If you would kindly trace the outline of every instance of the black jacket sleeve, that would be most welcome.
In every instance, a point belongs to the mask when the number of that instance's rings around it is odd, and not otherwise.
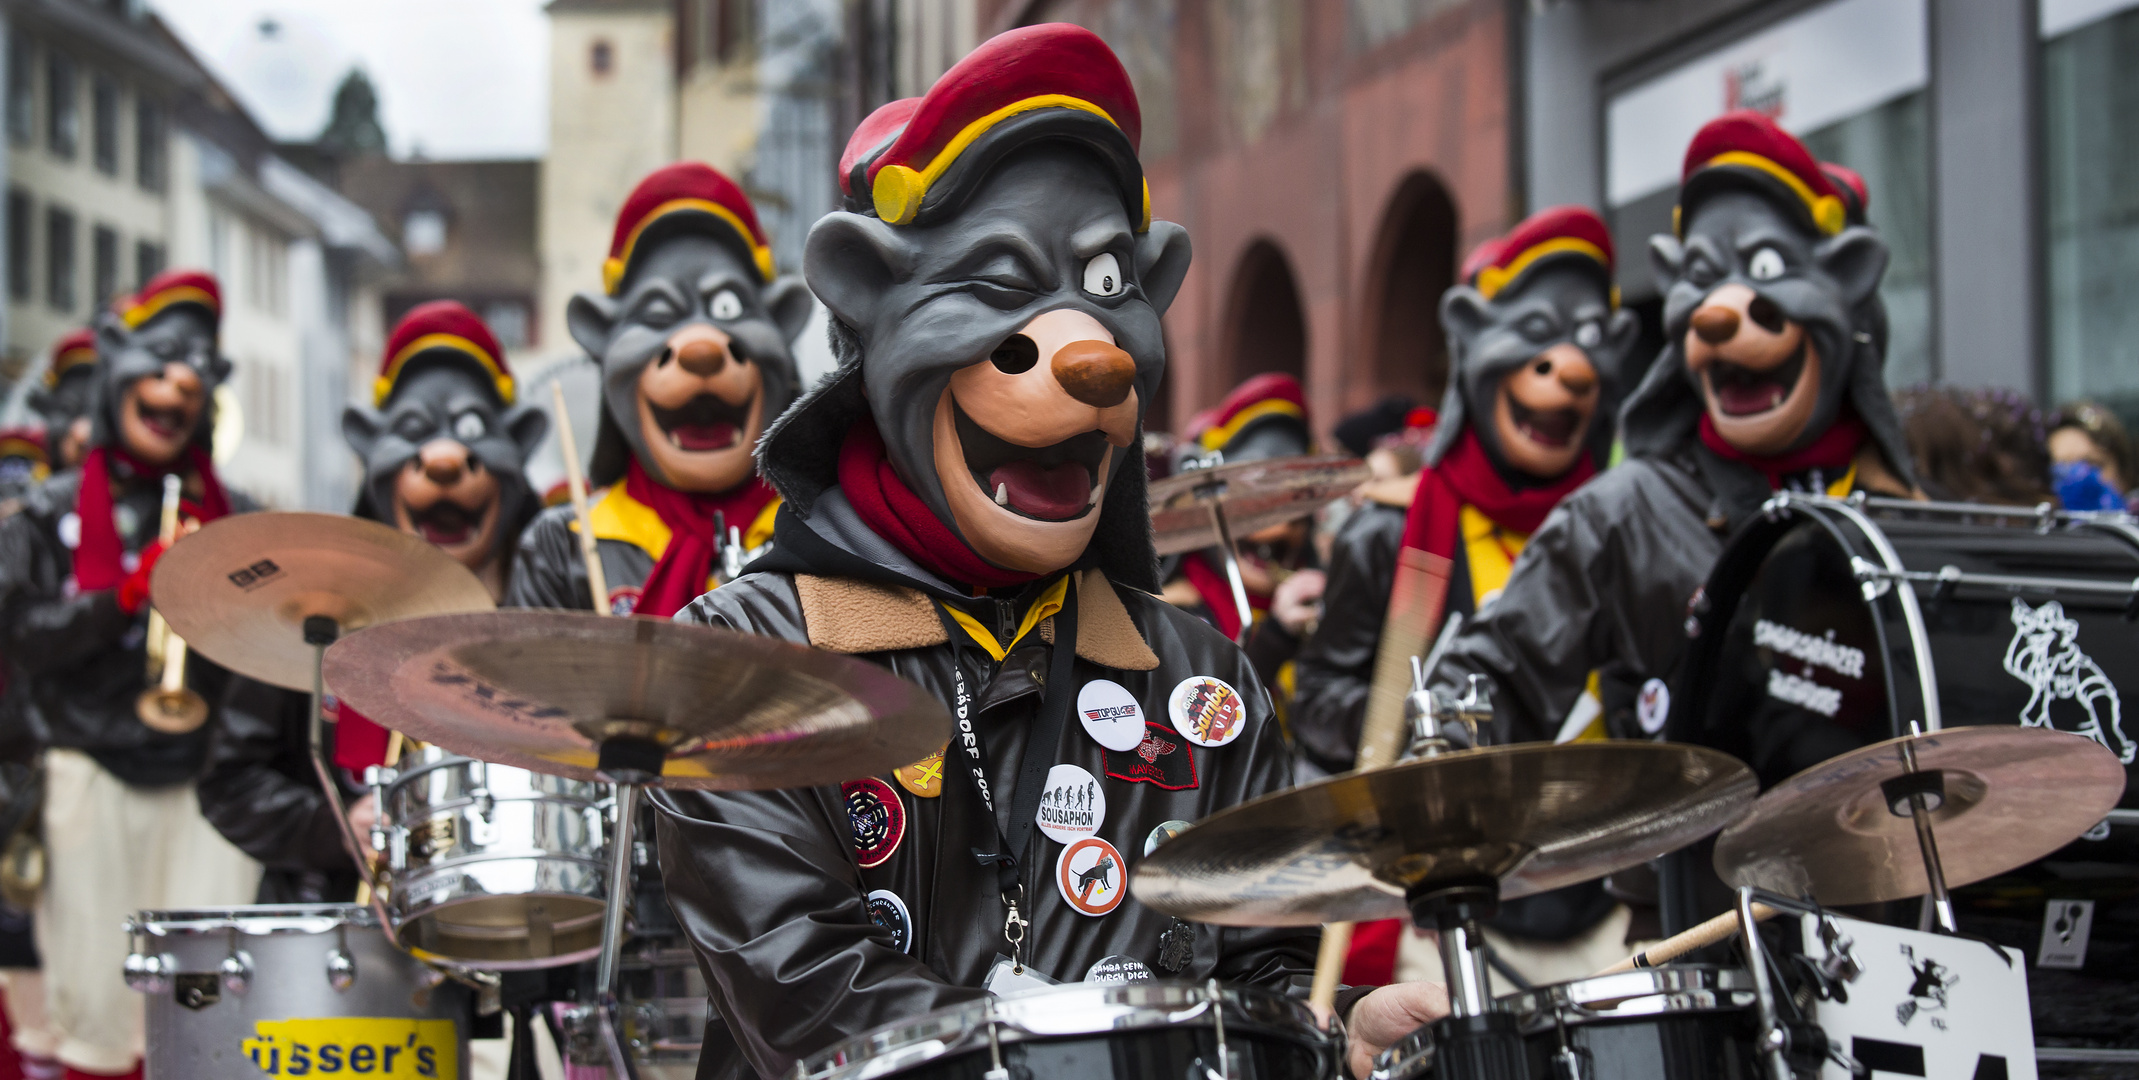
[[[513,607],[563,609],[591,609],[576,533],[568,525],[573,515],[569,505],[544,510],[522,532],[502,606]]]
[[[1296,665],[1296,692],[1290,715],[1295,738],[1316,765],[1334,771],[1350,770],[1358,745],[1406,515],[1402,509],[1369,502],[1348,519],[1334,541],[1320,624],[1301,650]]]
[[[351,867],[334,813],[314,773],[308,750],[309,696],[234,675],[221,701],[220,724],[196,793],[203,814],[225,839],[271,868],[347,872]]]
[[[13,663],[32,673],[63,670],[116,647],[136,619],[119,608],[114,590],[103,590],[67,596],[47,584],[64,578],[71,571],[54,560],[66,558],[65,549],[44,541],[38,519],[30,513],[19,513],[0,522],[0,648]]]

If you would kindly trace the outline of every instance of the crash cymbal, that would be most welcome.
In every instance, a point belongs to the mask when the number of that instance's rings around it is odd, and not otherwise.
[[[1723,831],[1715,846],[1714,867],[1726,883],[1759,887],[1790,896],[1810,895],[1824,905],[1853,905],[1917,897],[1928,892],[1927,877],[1912,818],[1891,813],[1880,783],[1904,772],[1899,746],[1912,740],[1919,770],[1943,770],[1945,803],[1930,814],[1946,885],[1955,887],[1989,878],[2054,852],[2102,821],[2121,798],[2127,779],[2116,754],[2088,738],[2044,728],[1969,726],[1885,741],[1831,759],[1791,777],[1761,795],[1744,818]]]
[[[1212,502],[1222,503],[1230,530],[1236,538],[1303,517],[1367,480],[1370,471],[1362,460],[1339,455],[1263,459],[1185,471],[1150,483],[1149,500],[1158,554],[1167,555],[1218,545],[1219,539],[1208,508]]]
[[[923,689],[876,665],[803,645],[706,626],[574,612],[515,610],[431,617],[376,626],[345,637],[326,652],[326,683],[338,697],[377,723],[470,757],[577,779],[596,780],[597,744],[614,735],[650,740],[667,747],[662,786],[743,791],[815,785],[883,773],[926,757],[947,743],[952,723],[943,706]]]
[[[1503,898],[1520,897],[1601,877],[1682,847],[1729,823],[1751,802],[1758,783],[1744,764],[1718,751],[1677,744],[1616,741],[1558,745],[1524,744],[1450,753],[1364,773],[1345,774],[1257,799],[1199,821],[1138,864],[1130,882],[1133,895],[1159,911],[1195,921],[1236,926],[1296,926],[1408,916],[1406,889],[1498,878]]]
[[[377,522],[344,515],[302,512],[260,512],[223,517],[178,540],[157,563],[150,580],[153,604],[190,647],[228,669],[277,686],[309,692],[313,683],[314,649],[303,640],[302,622],[313,614],[333,617],[344,632],[400,618],[494,609],[492,595],[466,566],[429,542]]]

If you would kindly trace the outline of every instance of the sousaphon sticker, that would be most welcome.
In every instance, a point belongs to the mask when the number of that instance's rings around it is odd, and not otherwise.
[[[1125,862],[1116,849],[1104,839],[1094,836],[1079,840],[1066,846],[1058,858],[1055,873],[1059,891],[1068,904],[1086,916],[1103,916],[1114,910],[1126,894]]]
[[[902,841],[906,828],[906,816],[902,801],[890,786],[872,776],[842,784],[856,854],[861,868],[873,868],[888,860]]]
[[[1091,773],[1076,765],[1058,764],[1050,769],[1035,812],[1037,826],[1047,837],[1066,844],[1094,835],[1104,823],[1107,809],[1104,790]]]
[[[921,798],[934,798],[940,796],[944,777],[944,750],[939,751],[913,764],[897,769],[893,775],[901,787]]]
[[[1119,683],[1105,679],[1094,679],[1080,689],[1077,704],[1079,719],[1087,733],[1104,748],[1116,751],[1132,750],[1143,737],[1144,716],[1141,707],[1133,694]]]
[[[1240,736],[1246,724],[1246,706],[1239,693],[1230,684],[1211,676],[1192,676],[1178,684],[1170,697],[1169,712],[1173,725],[1182,735],[1198,745],[1210,747],[1224,746]]]
[[[453,1020],[357,1017],[334,1017],[255,1021],[255,1037],[242,1040],[240,1050],[264,1076],[291,1077],[347,1072],[394,1080],[459,1080],[459,1045],[457,1025]]]
[[[1143,739],[1134,749],[1124,752],[1102,751],[1103,772],[1109,777],[1132,782],[1147,783],[1168,790],[1185,790],[1197,787],[1198,779],[1193,753],[1178,733],[1164,725],[1147,721]]]
[[[911,953],[912,929],[910,914],[903,900],[892,891],[880,889],[869,892],[865,897],[865,904],[869,917],[874,924],[891,932],[896,945],[901,952]]]

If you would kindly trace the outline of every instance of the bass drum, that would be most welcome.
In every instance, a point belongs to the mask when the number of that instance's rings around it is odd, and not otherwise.
[[[2094,739],[2120,756],[2127,769],[2127,792],[2108,822],[2057,854],[1954,893],[1963,929],[2030,955],[2036,1032],[2046,1042],[2139,1049],[2139,1015],[2109,1001],[2130,1001],[2139,984],[2139,827],[2139,785],[2133,785],[2139,716],[2123,716],[2122,701],[2139,694],[2139,525],[2128,515],[1781,494],[1732,539],[1691,608],[1686,627],[1691,642],[1674,691],[1664,737],[1731,752],[1752,766],[1764,788],[1841,753],[1920,729],[1993,724],[2044,726]],[[1723,889],[1707,865],[1712,842],[1664,860],[1664,931],[1673,933],[1722,910]],[[2081,971],[2033,967],[2051,901],[2092,901],[2092,936]],[[1896,905],[1893,915],[1913,922],[1917,904]]]
[[[151,1080],[249,1076],[286,1077],[345,1071],[392,1077],[463,1077],[467,1075],[466,1026],[472,1003],[468,989],[392,946],[370,909],[352,904],[260,905],[220,909],[152,911],[136,914],[125,926],[134,943],[124,967],[128,985],[147,996],[145,1074]]]
[[[1096,1080],[1227,1076],[1237,1080],[1334,1080],[1341,1065],[1342,1039],[1321,1032],[1305,1002],[1263,991],[1213,982],[1199,984],[1161,981],[1066,985],[944,1009],[847,1040],[798,1064],[795,1080],[857,1080],[886,1077],[908,1080],[977,1080],[1003,1068],[1009,1076],[1042,1080]]]

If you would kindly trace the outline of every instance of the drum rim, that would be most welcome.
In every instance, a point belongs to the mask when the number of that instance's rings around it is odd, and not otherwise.
[[[848,1080],[888,1074],[881,1070],[895,1063],[898,1068],[944,1059],[987,1044],[984,1024],[991,1016],[997,1021],[996,1038],[1000,1043],[1019,1043],[1097,1035],[1115,1031],[1179,1026],[1207,1015],[1212,983],[1175,980],[1144,980],[1125,983],[1070,983],[1001,998],[989,997],[902,1020],[847,1039],[798,1062],[793,1075],[798,1080]],[[1313,1012],[1304,1001],[1255,987],[1218,984],[1217,993],[1229,1031],[1274,1032],[1295,1024],[1309,1046],[1321,1053],[1329,1053],[1332,1039],[1317,1026]],[[1071,1008],[1106,1010],[1084,1031],[1062,1030],[1061,1014]],[[1041,1031],[1028,1028],[1020,1019],[1044,1015],[1051,1021]],[[1195,1009],[1194,1016],[1183,1016],[1184,1009]]]
[[[538,795],[497,796],[500,800],[509,799],[530,800],[583,801],[589,806],[601,806],[609,803],[614,796],[601,793],[604,785],[571,777],[542,773],[519,766],[486,761],[478,758],[447,752],[446,756],[397,772],[393,780],[383,785],[388,800],[414,780],[438,771],[473,763],[551,778],[562,782],[583,785],[595,793],[597,797],[583,800],[557,793],[542,793]]]
[[[218,933],[234,930],[249,936],[325,933],[343,926],[376,930],[380,925],[377,914],[370,906],[348,903],[296,903],[140,910],[128,918],[126,932],[165,936]]]
[[[1500,1007],[1521,1017],[1526,1030],[1530,1019],[1565,1007],[1576,1014],[1566,1020],[1572,1025],[1656,1017],[1661,1014],[1721,1012],[1737,1011],[1745,1006],[1723,1004],[1703,1005],[1687,1002],[1675,995],[1705,992],[1730,993],[1756,991],[1751,972],[1735,966],[1711,964],[1669,964],[1661,966],[1589,977],[1541,986],[1499,998]],[[1656,1011],[1621,1016],[1599,1015],[1590,1006],[1601,999],[1618,1002],[1651,997],[1666,997],[1665,1005]],[[1611,991],[1591,997],[1575,996],[1584,987]],[[1631,993],[1624,991],[1645,982],[1648,987]]]

